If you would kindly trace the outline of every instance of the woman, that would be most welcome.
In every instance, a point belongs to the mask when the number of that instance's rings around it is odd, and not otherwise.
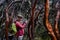
[[[18,38],[18,40],[22,40],[24,35],[24,29],[27,23],[28,22],[21,23],[21,21],[23,17],[22,15],[19,15],[17,16],[18,18],[16,22],[17,33],[16,34]]]

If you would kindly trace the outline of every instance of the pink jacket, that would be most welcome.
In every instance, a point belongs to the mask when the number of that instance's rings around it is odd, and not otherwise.
[[[16,35],[19,36],[25,35],[24,34],[24,29],[26,25],[26,23],[22,24],[20,22],[16,21],[16,25],[17,31]]]

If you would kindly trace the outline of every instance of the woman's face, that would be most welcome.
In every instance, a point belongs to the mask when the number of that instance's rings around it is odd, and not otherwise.
[[[22,17],[18,17],[18,20],[21,21],[22,19]]]

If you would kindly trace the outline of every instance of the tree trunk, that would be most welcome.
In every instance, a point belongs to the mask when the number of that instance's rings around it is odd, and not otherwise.
[[[6,40],[8,40],[8,27],[9,23],[8,12],[7,13],[8,10],[6,8],[6,24],[5,22],[6,25],[5,30],[6,28],[5,32],[6,30],[5,37],[6,35]]]
[[[32,40],[31,33],[31,20],[30,18],[28,25],[28,34],[29,40]]]
[[[60,40],[59,36],[60,37],[58,26],[58,22],[60,14],[60,11],[58,9],[56,18],[55,23],[55,33],[57,37],[58,40]]]
[[[31,22],[31,29],[32,27],[31,31],[32,35],[32,40],[34,40],[34,13],[37,2],[37,0],[35,0],[34,5],[32,7],[32,15],[31,20],[32,24]]]
[[[46,27],[53,39],[53,40],[57,40],[57,39],[53,31],[53,29],[48,19],[49,13],[49,0],[45,0],[46,4],[45,2],[45,23]]]

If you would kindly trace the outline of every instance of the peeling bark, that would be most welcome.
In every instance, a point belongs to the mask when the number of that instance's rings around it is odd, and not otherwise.
[[[52,36],[53,40],[57,40],[57,39],[53,31],[53,29],[48,19],[49,13],[49,0],[44,0],[46,1],[45,6],[45,23],[46,27],[49,32],[50,35]]]

